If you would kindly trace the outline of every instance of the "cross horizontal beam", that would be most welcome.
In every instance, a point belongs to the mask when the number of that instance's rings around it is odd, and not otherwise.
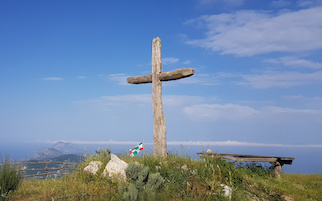
[[[160,81],[168,81],[175,80],[191,76],[194,74],[194,69],[190,68],[183,68],[185,69],[181,69],[172,71],[165,72],[161,72],[159,76]],[[139,76],[129,77],[127,79],[127,83],[133,84],[137,84],[152,83],[152,74],[148,74],[148,75]]]

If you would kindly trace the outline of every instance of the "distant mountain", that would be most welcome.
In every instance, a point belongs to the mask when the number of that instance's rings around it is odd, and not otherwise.
[[[57,156],[63,155],[63,153],[57,149],[55,148],[46,148],[44,149],[39,152],[34,154],[29,160],[48,160],[52,158],[59,157]]]
[[[31,156],[28,160],[39,161],[49,161],[61,156],[64,158],[63,161],[69,156],[66,155],[70,155],[72,158],[69,159],[72,160],[76,162],[78,156],[81,156],[89,154],[96,154],[95,150],[96,151],[102,149],[106,149],[109,148],[110,150],[112,145],[107,145],[85,144],[76,144],[67,142],[59,141],[58,142],[54,144],[50,147],[49,148],[45,148]],[[126,146],[113,145],[113,152],[111,153],[123,153],[128,151],[128,147],[125,145]],[[65,155],[67,156],[62,156]]]
[[[60,141],[56,143],[52,146],[53,147],[43,149],[39,152],[35,153],[34,155],[29,158],[29,160],[36,161],[52,160],[56,158],[56,159],[62,156],[62,161],[67,160],[69,156],[70,157],[69,160],[72,160],[76,162],[80,162],[76,158],[82,155],[79,146],[78,148],[75,144],[69,143],[67,143]]]
[[[70,143],[59,141],[57,143],[52,146],[54,148],[60,151],[64,154],[70,154],[79,153],[79,147],[77,145]]]

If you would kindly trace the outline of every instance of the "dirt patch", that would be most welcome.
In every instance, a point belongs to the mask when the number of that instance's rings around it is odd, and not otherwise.
[[[283,198],[287,201],[294,201],[294,199],[288,196],[284,195]]]

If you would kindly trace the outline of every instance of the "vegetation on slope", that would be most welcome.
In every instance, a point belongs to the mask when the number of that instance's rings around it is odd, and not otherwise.
[[[128,182],[116,182],[102,176],[102,172],[109,159],[110,150],[99,150],[96,155],[89,155],[74,173],[59,179],[49,180],[33,180],[23,181],[20,188],[14,193],[14,200],[229,200],[229,197],[225,196],[223,190],[223,185],[229,186],[232,190],[231,200],[284,200],[290,197],[296,200],[322,200],[322,175],[300,175],[284,174],[280,180],[274,177],[273,170],[269,167],[256,166],[256,164],[244,164],[232,163],[219,159],[207,159],[202,161],[186,157],[176,156],[170,155],[166,158],[159,158],[151,155],[139,157],[120,156],[120,158],[130,164],[126,172],[129,177]],[[104,163],[99,174],[94,175],[83,170],[92,160],[99,160]]]
[[[5,161],[3,164],[2,157],[0,154],[0,201],[5,200],[9,200],[14,192],[19,186],[21,182],[21,175],[20,171],[17,170],[17,166],[15,165],[11,165],[9,158],[6,157]]]

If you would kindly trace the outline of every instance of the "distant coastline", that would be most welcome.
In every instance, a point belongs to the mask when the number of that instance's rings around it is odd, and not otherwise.
[[[201,152],[210,148],[213,152],[222,153],[247,154],[258,155],[281,156],[295,157],[293,165],[284,165],[282,170],[286,173],[294,173],[313,174],[315,173],[322,174],[322,160],[317,160],[322,154],[322,148],[316,148],[312,147],[308,148],[288,147],[267,147],[245,146],[237,146],[203,145],[169,145],[168,146],[168,152],[175,155],[183,155],[198,159],[197,152]],[[8,155],[10,159],[18,161],[26,161],[32,159],[33,156],[40,153],[47,154],[43,152],[56,149],[57,153],[52,156],[55,157],[66,154],[75,154],[79,155],[94,154],[96,150],[110,148],[114,154],[120,153],[127,154],[129,149],[136,145],[136,141],[131,144],[125,144],[121,145],[117,144],[77,144],[61,141],[54,144],[46,143],[29,143],[5,144],[4,147],[1,143],[0,152],[3,158]],[[150,143],[145,144],[145,154],[153,154],[153,145]]]

